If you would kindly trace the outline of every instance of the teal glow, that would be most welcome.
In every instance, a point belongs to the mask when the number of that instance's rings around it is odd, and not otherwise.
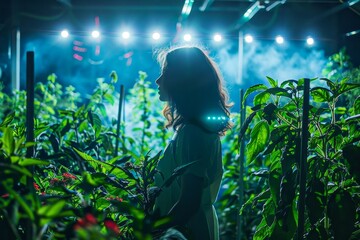
[[[186,0],[183,7],[182,11],[182,15],[184,16],[188,16],[190,14],[194,0]]]

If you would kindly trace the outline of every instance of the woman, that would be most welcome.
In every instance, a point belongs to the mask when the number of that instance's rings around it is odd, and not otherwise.
[[[174,137],[165,150],[163,158],[159,162],[157,169],[162,173],[156,176],[155,181],[157,186],[162,186],[165,180],[169,178],[175,169],[180,166],[191,163],[185,172],[168,187],[163,189],[156,201],[155,206],[162,216],[169,216],[171,220],[166,224],[166,228],[173,227],[177,228],[189,239],[195,239],[208,240],[219,239],[218,222],[215,210],[213,206],[217,196],[223,174],[220,137],[230,126],[228,121],[230,112],[229,113],[228,95],[224,88],[222,79],[216,65],[204,51],[197,47],[177,47],[159,55],[159,60],[162,72],[156,82],[159,88],[159,99],[166,102],[163,113],[168,122],[166,127],[173,127],[175,131]]]

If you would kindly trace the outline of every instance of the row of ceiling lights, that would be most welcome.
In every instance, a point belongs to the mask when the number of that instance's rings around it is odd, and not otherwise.
[[[90,33],[91,37],[95,39],[99,39],[101,35],[101,33],[97,30],[95,30]],[[151,36],[154,41],[159,41],[161,38],[161,34],[158,32],[153,32]],[[251,35],[247,34],[244,36],[244,40],[246,43],[250,43],[254,41],[254,37]],[[213,35],[213,40],[216,42],[221,42],[223,39],[221,34],[217,33]],[[125,40],[130,39],[131,35],[129,31],[125,31],[121,33],[121,37]],[[191,34],[187,33],[186,32],[183,36],[183,40],[187,42],[191,42],[192,38]],[[280,36],[276,36],[275,41],[279,44],[283,44],[285,41],[284,37]],[[308,46],[314,45],[315,41],[312,37],[307,37],[306,42]],[[70,34],[68,30],[64,30],[59,34],[64,38],[69,38]]]

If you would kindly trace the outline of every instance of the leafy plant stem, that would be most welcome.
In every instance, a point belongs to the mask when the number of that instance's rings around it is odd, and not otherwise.
[[[297,129],[296,126],[295,126],[285,118],[279,113],[276,113],[276,116],[287,124],[291,126],[293,129]]]

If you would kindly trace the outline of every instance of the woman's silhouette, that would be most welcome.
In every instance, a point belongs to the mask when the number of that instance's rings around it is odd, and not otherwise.
[[[219,239],[218,220],[213,206],[219,190],[223,172],[220,136],[224,134],[226,130],[230,128],[228,96],[223,84],[223,80],[215,63],[203,50],[197,47],[177,47],[161,53],[158,57],[162,71],[161,75],[156,81],[159,88],[159,100],[167,102],[163,112],[167,122],[167,127],[173,127],[175,131],[173,138],[165,150],[163,158],[159,161],[158,169],[163,175],[157,174],[155,181],[158,186],[162,185],[165,179],[169,178],[175,168],[192,162],[186,172],[173,182],[170,187],[164,189],[156,200],[155,207],[162,216],[169,216],[171,220],[165,228],[174,227],[182,231],[188,239]]]

